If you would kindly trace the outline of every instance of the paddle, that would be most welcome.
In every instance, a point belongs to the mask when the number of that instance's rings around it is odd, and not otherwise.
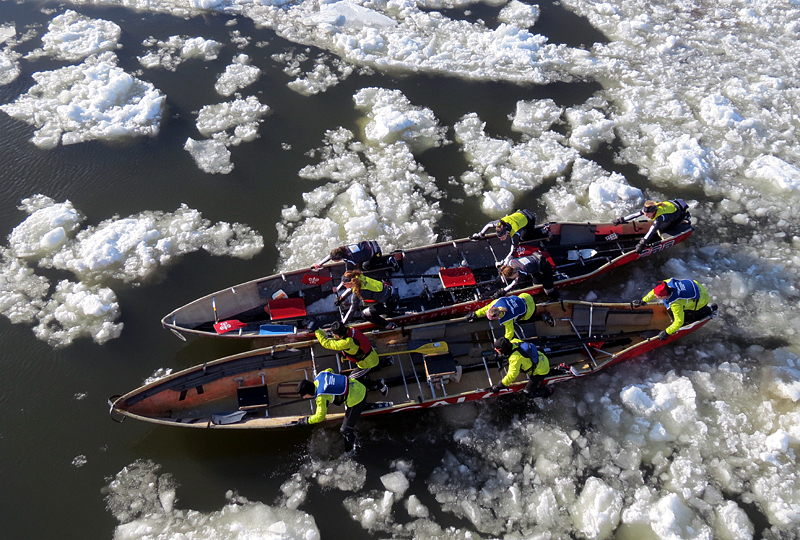
[[[385,356],[399,354],[404,354],[417,353],[425,355],[428,354],[440,354],[447,353],[449,349],[447,343],[443,342],[434,342],[425,344],[415,349],[411,350],[397,351],[381,353],[377,356]]]

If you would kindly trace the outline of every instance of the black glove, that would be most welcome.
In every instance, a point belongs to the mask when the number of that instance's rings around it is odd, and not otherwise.
[[[612,224],[616,226],[620,225],[626,222],[621,218],[617,218],[612,221]]]
[[[490,297],[493,299],[498,299],[502,297],[506,294],[505,290],[501,289],[497,291]]]
[[[297,425],[301,426],[304,425],[308,425],[309,423],[308,417],[302,417],[297,421]]]
[[[632,301],[631,304],[633,307],[637,308],[642,306],[646,303],[644,301],[640,299],[635,299],[637,300]]]
[[[466,322],[472,322],[476,320],[477,316],[474,311],[469,311],[465,316]]]
[[[493,393],[499,393],[501,390],[506,388],[506,386],[501,383],[500,383],[493,385],[489,390]]]
[[[470,240],[476,241],[481,239],[485,236],[479,233],[475,233],[470,236]]]
[[[340,306],[344,299],[343,297],[337,297],[335,301],[334,302],[334,306]]]
[[[666,331],[661,331],[658,335],[658,339],[662,341],[663,341],[667,340],[669,336]]]

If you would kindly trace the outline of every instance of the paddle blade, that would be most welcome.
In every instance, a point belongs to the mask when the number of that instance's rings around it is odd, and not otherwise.
[[[228,321],[223,321],[213,324],[214,328],[218,335],[247,326],[246,324],[240,321],[236,320],[226,320]]]
[[[306,285],[319,285],[324,284],[332,280],[332,277],[316,275],[317,274],[304,274],[301,280],[302,283]]]
[[[411,352],[416,352],[424,355],[439,354],[443,354],[448,352],[449,348],[446,342],[433,342],[422,346]]]

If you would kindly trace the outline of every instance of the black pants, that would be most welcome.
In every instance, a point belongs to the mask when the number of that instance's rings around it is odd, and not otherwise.
[[[345,451],[348,452],[353,449],[356,439],[354,428],[361,414],[367,405],[366,398],[359,403],[351,407],[346,407],[344,420],[340,429],[340,432],[343,436],[345,444]]]
[[[368,375],[372,370],[378,369],[381,365],[377,365],[372,368],[356,368],[349,376],[350,379],[354,379],[359,381],[366,387],[368,391],[374,390],[378,390],[382,385],[377,382],[372,380]]]
[[[532,398],[539,397],[549,397],[552,393],[552,389],[547,386],[541,386],[542,381],[545,379],[546,375],[535,375],[529,376],[529,380],[523,391],[527,396]]]
[[[541,283],[545,292],[552,291],[554,288],[554,281],[555,279],[553,266],[548,261],[544,260],[542,263],[542,267],[541,272],[537,274],[537,278]]]
[[[382,328],[386,327],[389,323],[380,315],[389,314],[396,310],[399,303],[399,296],[392,295],[386,303],[378,304],[371,304],[362,311],[363,317],[368,321]]]

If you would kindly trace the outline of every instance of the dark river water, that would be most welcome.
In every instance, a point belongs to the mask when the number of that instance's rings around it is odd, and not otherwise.
[[[11,540],[112,538],[119,523],[106,507],[105,488],[116,474],[136,460],[151,460],[177,480],[178,507],[213,513],[225,505],[228,490],[250,500],[272,505],[281,497],[280,486],[306,461],[313,436],[310,430],[267,432],[210,432],[164,428],[128,420],[120,424],[110,420],[106,398],[132,390],[161,367],[176,370],[244,350],[250,344],[200,339],[183,342],[159,326],[162,315],[204,294],[273,272],[278,262],[276,225],[283,207],[303,204],[302,195],[317,185],[298,176],[299,169],[316,161],[306,153],[320,146],[326,131],[342,126],[359,133],[359,116],[351,104],[355,91],[368,85],[401,90],[411,102],[429,107],[444,126],[453,126],[465,113],[476,112],[495,137],[520,138],[510,130],[508,116],[517,101],[550,98],[563,107],[581,103],[601,88],[592,81],[533,86],[471,82],[442,76],[355,74],[325,92],[306,98],[286,87],[291,78],[270,55],[304,49],[243,18],[230,27],[231,17],[215,14],[187,19],[115,8],[82,6],[73,8],[90,17],[114,21],[123,28],[118,65],[130,73],[142,69],[136,58],[146,52],[142,42],[151,35],[163,40],[172,35],[200,36],[228,44],[215,62],[187,62],[176,72],[146,70],[141,76],[167,96],[167,109],[159,135],[116,145],[92,142],[41,150],[29,142],[34,128],[0,113],[0,233],[6,235],[27,216],[16,208],[22,199],[41,193],[61,202],[68,198],[88,218],[84,226],[149,210],[171,212],[184,203],[210,220],[244,223],[264,236],[265,249],[250,261],[193,252],[139,286],[114,285],[121,311],[122,335],[100,346],[85,338],[57,351],[35,337],[28,326],[0,318],[0,486],[0,538]],[[414,461],[416,475],[410,488],[431,511],[431,519],[442,527],[470,528],[470,522],[441,510],[424,484],[454,444],[453,432],[472,423],[479,413],[504,423],[514,413],[501,403],[487,403],[412,414],[381,423],[365,422],[359,426],[364,443],[355,459],[367,468],[365,491],[382,489],[379,479],[396,459]],[[183,146],[188,136],[197,138],[196,112],[204,105],[221,101],[212,87],[217,74],[243,51],[263,73],[248,91],[270,107],[256,140],[232,148],[233,173],[225,175],[203,174]],[[474,200],[458,203],[464,192],[448,184],[448,178],[460,176],[468,167],[456,144],[428,150],[417,158],[447,196],[440,204],[444,214],[436,227],[440,237],[461,237],[477,230],[487,221]],[[323,538],[376,538],[347,515],[340,492],[312,486],[301,509],[313,515]],[[544,3],[536,28],[553,42],[581,48],[606,39],[585,20],[553,3]],[[15,23],[18,33],[33,27],[38,35],[15,49],[23,54],[41,46],[40,37],[59,5],[39,2],[1,2],[0,22]],[[32,73],[56,69],[67,63],[46,58],[19,62],[23,73],[13,82],[0,88],[0,103],[10,103],[33,84]],[[605,146],[592,158],[608,170],[628,173],[630,183],[645,190],[650,184],[633,169],[614,164],[614,146]],[[616,282],[584,284],[569,294],[575,299],[591,290],[600,294],[620,291]],[[499,8],[472,5],[467,19],[483,18],[490,26]],[[527,194],[518,204],[546,213],[539,199],[548,184]],[[243,50],[229,45],[232,28],[253,39]],[[638,272],[655,270],[657,260],[614,276],[621,283]],[[58,270],[40,270],[53,282],[70,276]],[[336,439],[336,428],[327,428],[327,438]],[[399,511],[396,520],[410,519]]]

